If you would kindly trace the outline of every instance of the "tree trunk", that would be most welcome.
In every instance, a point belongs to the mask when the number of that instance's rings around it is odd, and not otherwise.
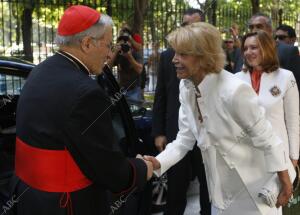
[[[29,7],[31,8],[24,8],[22,16],[22,29],[23,43],[25,59],[33,62],[33,53],[31,44],[32,40],[32,17],[33,7]]]
[[[16,3],[17,4],[12,4],[12,14],[14,18],[16,21],[16,44],[19,46],[21,38],[20,20],[20,17],[18,13],[18,4]]]
[[[198,0],[197,1],[197,2],[201,10],[204,6],[204,4],[200,2],[202,1]]]
[[[111,0],[107,0],[107,2],[106,11],[107,15],[112,16],[112,4]]]
[[[282,19],[283,13],[283,9],[279,9],[278,12],[279,19],[278,22],[278,26],[281,25],[282,25]]]
[[[20,43],[20,34],[21,36],[20,29],[20,19],[17,19],[16,32],[16,44],[19,45]]]
[[[280,20],[281,16],[282,18],[282,10],[279,9],[279,0],[274,0],[272,1],[271,12],[271,17],[273,25],[274,26],[278,26],[280,22],[283,22],[281,21]]]
[[[133,20],[132,27],[133,32],[139,33],[141,36],[143,32],[144,17],[148,4],[148,0],[134,0],[134,16]]]
[[[208,22],[212,24],[212,25],[216,25],[216,15],[217,5],[217,1],[215,0],[208,1],[208,0],[205,3],[205,8],[204,13],[206,13],[208,18]]]
[[[251,0],[252,6],[252,14],[255,14],[259,12],[260,11],[259,4],[259,0]]]
[[[216,19],[217,16],[216,15],[217,5],[217,1],[214,1],[211,6],[212,6],[212,23],[215,27],[216,25],[217,21],[216,23],[217,19],[216,21],[217,17]]]
[[[148,17],[149,18],[149,22],[151,34],[151,40],[153,44],[156,42],[157,42],[156,27],[154,19],[154,14],[155,13],[151,12]],[[154,11],[154,1],[150,1],[150,11]]]

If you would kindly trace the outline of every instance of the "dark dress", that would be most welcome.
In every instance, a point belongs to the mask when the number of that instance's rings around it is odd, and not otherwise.
[[[145,185],[147,168],[144,162],[138,159],[128,159],[122,154],[113,150],[113,144],[115,144],[110,112],[108,108],[111,102],[103,90],[96,81],[90,78],[88,72],[83,65],[67,53],[63,53],[52,56],[34,68],[22,90],[17,109],[17,136],[29,145],[42,149],[59,150],[67,149],[84,175],[93,182],[89,187],[70,193],[72,208],[72,214],[76,215],[87,214],[92,215],[97,214],[106,215],[117,208],[109,205],[106,193],[108,189],[124,200],[127,193],[140,190]],[[15,195],[18,196],[22,194],[16,207],[18,215],[61,215],[70,214],[67,208],[60,207],[66,200],[62,193],[46,192],[34,189],[16,177]]]

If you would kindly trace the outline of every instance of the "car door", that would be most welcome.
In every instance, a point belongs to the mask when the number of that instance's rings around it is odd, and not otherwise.
[[[131,157],[135,157],[137,153],[136,147],[140,142],[137,135],[136,130],[133,119],[131,114],[130,109],[125,99],[123,90],[119,86],[109,68],[104,66],[104,71],[101,75],[97,77],[98,84],[103,88],[109,97],[111,101],[111,105],[109,106],[109,110],[111,113],[113,126],[116,142],[115,148],[122,151],[126,156]]]
[[[27,67],[22,65],[21,63],[15,63],[11,61],[5,61],[0,58],[0,203],[6,201],[8,197],[7,185],[9,180],[13,173],[14,167],[15,138],[16,112],[16,108],[18,99],[22,88],[25,83],[28,74],[32,67],[32,66]]]

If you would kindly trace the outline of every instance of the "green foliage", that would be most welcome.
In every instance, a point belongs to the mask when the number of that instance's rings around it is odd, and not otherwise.
[[[20,27],[17,18],[19,17],[20,9],[19,7],[15,7],[15,5],[7,2],[4,2],[0,4],[0,13],[2,17],[1,18],[0,26],[1,30],[0,37],[1,35],[0,45],[1,49],[0,52],[3,52],[4,46],[8,44],[12,45],[12,41],[16,41],[16,33],[11,29],[16,29]]]
[[[82,4],[90,6],[102,12],[107,12],[107,4],[110,3],[112,16],[115,24],[114,31],[114,36],[117,36],[119,28],[124,21],[132,24],[134,16],[134,0],[20,0],[0,1],[0,54],[3,46],[11,47],[15,44],[22,44],[22,16],[25,8],[32,11],[32,43],[35,44],[42,42],[48,44],[53,42],[58,22],[65,8],[73,4]],[[180,25],[183,11],[188,7],[186,0],[148,0],[148,4],[147,11],[144,18],[144,30],[143,32],[144,46],[150,48],[153,42],[159,42],[161,48],[166,46],[165,38],[168,33]],[[217,0],[218,7],[216,11],[217,21],[217,27],[224,32],[224,37],[229,34],[228,29],[235,23],[239,25],[241,34],[247,31],[247,21],[250,17],[252,12],[251,0]],[[274,22],[274,27],[278,24],[278,19],[279,9],[282,9],[282,22],[291,25],[295,27],[297,17],[300,13],[300,0],[260,0],[260,5],[261,11],[272,15]],[[208,5],[214,0],[206,0]]]
[[[147,17],[145,24],[145,31],[144,38],[147,38],[148,43],[155,42],[160,42],[162,47],[167,45],[165,39],[166,35],[180,25],[182,18],[182,13],[188,6],[186,2],[181,0],[164,0],[166,1],[158,0],[155,1],[150,1],[150,9],[148,10]]]
[[[217,25],[223,34],[224,37],[228,37],[230,33],[229,29],[233,24],[237,24],[240,28],[240,33],[243,34],[247,29],[247,20],[250,18],[251,14],[251,4],[250,0],[242,0],[238,1],[234,0],[220,0],[222,1],[218,1],[217,18]]]
[[[252,13],[252,7],[251,0],[218,0],[217,21],[217,25],[224,33],[224,37],[228,36],[228,30],[232,24],[237,23],[240,27],[240,33],[242,34],[247,31],[247,20],[251,17]],[[300,0],[260,0],[260,11],[267,14],[271,16],[273,20],[273,27],[278,26],[279,22],[279,9],[282,9],[282,23],[285,23],[295,27],[297,18],[300,13]]]

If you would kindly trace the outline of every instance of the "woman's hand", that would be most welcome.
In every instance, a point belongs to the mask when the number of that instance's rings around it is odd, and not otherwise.
[[[151,162],[153,166],[153,170],[156,170],[161,168],[160,162],[154,157],[153,156],[149,156],[145,155],[144,157],[143,155],[144,160]]]
[[[148,181],[152,178],[153,174],[153,164],[149,161],[146,160],[139,154],[135,157],[144,161],[147,167],[147,179]]]
[[[281,190],[278,196],[276,206],[277,208],[281,206],[284,206],[288,204],[289,200],[292,196],[293,189],[292,184],[289,177],[288,172],[289,171],[286,170],[278,172],[278,174],[279,180],[281,184]]]

